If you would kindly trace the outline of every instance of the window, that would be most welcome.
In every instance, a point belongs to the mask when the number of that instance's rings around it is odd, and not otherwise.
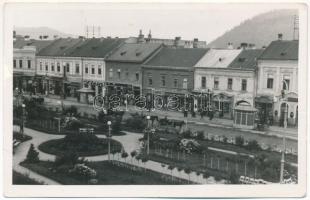
[[[67,62],[66,67],[67,72],[70,72],[70,64],[68,63]]]
[[[247,89],[247,80],[246,79],[242,79],[242,83],[241,88],[242,91],[246,91]]]
[[[137,81],[139,81],[139,73],[137,73],[135,74],[136,80]]]
[[[166,85],[166,78],[163,74],[161,77],[161,86],[165,87]]]
[[[127,80],[129,76],[129,72],[127,71],[126,71],[126,76]]]
[[[218,77],[214,77],[214,89],[218,89],[219,85],[219,78]]]
[[[57,66],[57,71],[60,72],[60,63],[58,61]]]
[[[48,63],[46,61],[45,66],[45,71],[48,71]]]
[[[152,74],[150,72],[148,75],[148,85],[151,86],[152,86],[153,82],[152,78]]]
[[[267,87],[268,89],[272,89],[273,87],[273,78],[268,78],[267,81]]]
[[[21,60],[19,60],[19,67],[22,68],[23,66],[23,61]]]
[[[86,64],[85,69],[85,74],[88,74],[88,66]]]
[[[178,86],[178,79],[174,79],[173,84],[174,88],[177,88]]]
[[[79,74],[80,72],[79,68],[80,70],[79,65],[80,64],[76,64],[75,69],[75,73]]]
[[[27,66],[29,70],[31,67],[31,60],[27,60]]]
[[[54,65],[54,63],[52,63],[51,66],[51,71],[54,71],[55,70]]]
[[[184,78],[183,81],[183,89],[187,89],[188,85],[188,82],[187,78]]]
[[[91,72],[93,74],[95,74],[95,70],[94,65],[92,65]]]
[[[118,68],[117,73],[118,79],[122,78],[121,77],[121,70],[119,69]]]
[[[42,68],[42,62],[40,62],[40,71],[44,70]]]
[[[228,90],[232,90],[233,79],[232,78],[228,78],[227,87]]]
[[[206,87],[206,77],[204,76],[202,77],[201,78],[201,88],[205,89]]]
[[[113,76],[113,69],[111,67],[109,70],[109,77],[112,78]]]
[[[99,64],[98,69],[98,75],[101,75],[102,71],[101,73],[101,66]]]
[[[16,60],[14,58],[13,63],[13,67],[16,68]]]
[[[288,76],[284,76],[283,79],[283,90],[289,90],[290,84],[290,77]]]

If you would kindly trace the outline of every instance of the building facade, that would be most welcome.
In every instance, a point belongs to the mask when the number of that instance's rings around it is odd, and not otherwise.
[[[144,63],[142,70],[143,74],[143,94],[147,96],[149,103],[153,108],[155,104],[165,109],[170,109],[180,111],[185,109],[184,104],[187,103],[192,105],[191,100],[192,91],[194,87],[194,70],[193,66],[201,59],[207,51],[207,49],[194,49],[178,48],[164,47],[153,57]],[[188,105],[186,109],[191,109],[192,106]],[[154,100],[160,101],[162,102],[154,102]]]
[[[297,126],[298,122],[298,40],[292,41],[283,41],[280,36],[279,41],[273,41],[265,50],[258,60],[258,76],[257,97],[255,101],[256,106],[260,111],[263,118],[268,119],[269,124],[277,124],[281,126],[291,125],[292,126]]]

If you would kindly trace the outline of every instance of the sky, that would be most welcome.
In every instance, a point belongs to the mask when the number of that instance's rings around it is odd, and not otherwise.
[[[203,4],[199,3],[193,4],[170,3],[162,4],[158,3],[154,4],[132,4],[115,4],[108,3],[94,4],[72,4],[56,3],[44,4],[10,4],[6,6],[5,11],[6,16],[10,23],[17,27],[39,27],[43,26],[55,29],[62,32],[77,35],[86,35],[86,26],[100,26],[101,30],[101,36],[124,37],[137,36],[140,28],[146,37],[150,29],[154,38],[172,38],[179,36],[183,39],[191,40],[194,38],[210,42],[244,21],[253,17],[259,14],[277,9],[286,8],[284,4],[214,4]]]

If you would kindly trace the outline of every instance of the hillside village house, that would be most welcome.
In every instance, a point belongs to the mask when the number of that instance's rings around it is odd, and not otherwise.
[[[36,93],[35,85],[36,85],[35,77],[36,71],[36,63],[35,56],[36,58],[36,53],[49,44],[53,41],[43,41],[30,39],[20,38],[14,40],[13,45],[13,89],[17,88],[26,92]]]
[[[161,46],[160,44],[138,43],[125,43],[114,51],[111,55],[106,58],[106,74],[107,90],[108,96],[115,94],[121,95],[126,94],[130,94],[136,96],[142,94],[142,73],[141,66],[143,62],[144,62],[157,51],[159,50]]]
[[[221,117],[231,119],[233,118],[233,107],[235,103],[234,95],[239,92],[244,91],[244,93],[248,92],[249,88],[253,88],[253,81],[246,75],[244,75],[244,78],[240,78],[239,72],[237,72],[228,68],[231,62],[240,54],[242,50],[238,49],[210,49],[194,67],[194,92],[198,94],[204,94],[207,98],[203,99],[204,102],[198,102],[199,97],[195,103],[199,105],[196,107],[206,106],[208,110],[210,109],[214,111],[217,117]]]
[[[271,125],[273,123],[283,126],[289,125],[296,126],[298,125],[298,45],[298,40],[290,41],[281,40],[283,35],[279,34],[279,40],[271,42],[271,43],[265,50],[258,60],[258,77],[257,96],[255,100],[255,106],[259,109],[262,119],[267,119]]]
[[[147,96],[149,101],[155,99],[163,102],[156,102],[161,108],[161,104],[165,108],[170,107],[167,109],[182,110],[184,103],[184,99],[187,95],[189,104],[191,98],[189,98],[194,87],[194,70],[193,66],[204,56],[208,49],[190,48],[181,48],[163,47],[159,52],[144,63],[142,68],[143,78],[143,94]],[[176,101],[177,103],[173,105],[171,104],[167,105],[168,98],[174,98],[170,100]],[[154,108],[154,103],[150,105]]]

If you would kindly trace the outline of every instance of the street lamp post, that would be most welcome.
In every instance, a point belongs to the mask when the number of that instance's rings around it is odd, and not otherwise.
[[[111,121],[109,121],[107,122],[108,128],[108,134],[107,136],[108,140],[108,161],[110,161],[110,146],[111,132]]]
[[[284,168],[285,160],[286,144],[286,139],[287,138],[283,137],[283,147],[281,159],[281,163],[280,174],[280,182],[281,184],[285,183],[283,182],[284,178],[283,175],[284,177]]]
[[[150,135],[149,137],[150,131],[150,116],[147,116],[148,123],[147,130],[147,154],[149,154],[150,139]]]
[[[20,132],[23,136],[24,132],[24,122],[25,114],[25,110],[24,110],[26,106],[24,105],[26,104],[22,104],[22,119],[20,127]]]

